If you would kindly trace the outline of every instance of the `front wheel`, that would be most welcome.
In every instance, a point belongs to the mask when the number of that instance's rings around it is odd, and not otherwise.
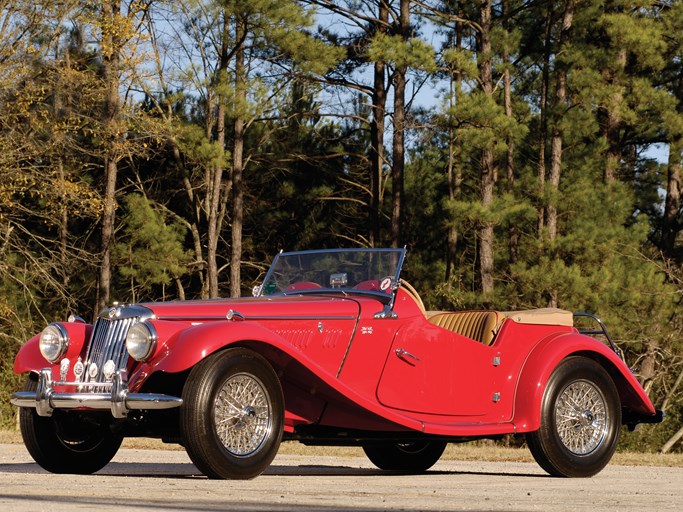
[[[440,458],[446,447],[447,443],[439,441],[417,441],[413,442],[369,444],[362,447],[366,455],[374,465],[381,469],[414,473],[420,473],[425,471],[432,467]]]
[[[540,429],[525,436],[531,452],[540,466],[553,476],[570,477],[589,477],[595,475],[605,467],[615,451],[619,436],[621,423],[620,399],[614,383],[605,369],[594,361],[583,357],[570,357],[561,362],[551,375],[542,400]]]
[[[256,477],[268,467],[277,453],[282,436],[284,419],[284,399],[277,375],[267,361],[257,353],[243,348],[233,348],[211,356],[196,365],[191,371],[183,391],[183,404],[180,411],[181,434],[186,451],[197,468],[210,478],[221,479],[248,479]]]
[[[39,416],[34,408],[21,408],[20,413],[20,429],[24,443],[29,453],[42,468],[53,473],[82,474],[91,474],[105,467],[116,454],[122,442],[122,436],[113,433],[103,414],[85,414],[74,411],[55,411],[51,417]],[[35,392],[37,388],[37,380],[29,378],[23,390]]]

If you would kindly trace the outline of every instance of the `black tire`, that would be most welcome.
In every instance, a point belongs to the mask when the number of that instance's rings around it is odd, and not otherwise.
[[[201,472],[212,479],[250,479],[259,475],[270,465],[278,450],[283,435],[284,413],[284,401],[281,387],[276,374],[268,362],[257,353],[243,348],[233,348],[211,356],[197,364],[191,371],[183,391],[183,404],[180,410],[180,424],[183,443],[190,458]]]
[[[550,377],[542,401],[540,430],[525,435],[531,452],[538,464],[551,475],[562,477],[590,477],[602,470],[610,460],[615,450],[619,438],[621,423],[621,408],[619,395],[614,383],[605,369],[593,360],[583,357],[574,356],[566,359],[559,364]]]
[[[422,473],[432,467],[440,458],[448,443],[439,441],[412,441],[414,442],[368,444],[363,446],[363,450],[372,463],[380,469],[410,473]]]
[[[38,464],[47,471],[54,473],[79,474],[91,474],[101,469],[108,464],[118,451],[123,438],[111,431],[111,423],[104,414],[85,414],[73,411],[66,412],[58,410],[50,417],[39,416],[34,408],[21,408],[20,413],[20,428],[24,443],[29,453]],[[29,378],[24,387],[25,391],[36,391],[37,380]]]

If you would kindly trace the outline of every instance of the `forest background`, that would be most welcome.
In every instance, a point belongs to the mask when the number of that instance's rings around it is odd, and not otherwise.
[[[417,286],[430,309],[558,307],[597,313],[605,322],[656,405],[667,412],[666,422],[623,436],[623,447],[653,451],[683,450],[683,209],[680,197],[683,160],[683,2],[679,0],[339,0],[59,0],[0,0],[0,427],[17,423],[8,396],[22,384],[11,368],[18,347],[47,324],[76,312],[88,318],[113,301],[166,300],[248,295],[278,250],[336,247],[408,246],[406,277]]]

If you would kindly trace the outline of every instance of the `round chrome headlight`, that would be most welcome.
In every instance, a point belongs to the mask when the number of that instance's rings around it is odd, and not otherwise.
[[[131,357],[138,361],[142,361],[149,357],[154,351],[157,340],[157,335],[156,331],[152,325],[145,322],[134,324],[130,329],[126,337],[126,344],[127,350]]]
[[[44,329],[40,335],[39,348],[41,353],[45,359],[52,363],[56,362],[67,352],[69,341],[69,337],[65,328],[60,323],[51,323]]]

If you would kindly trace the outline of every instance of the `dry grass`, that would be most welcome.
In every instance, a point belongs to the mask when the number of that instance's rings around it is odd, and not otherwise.
[[[442,458],[448,460],[481,461],[519,462],[533,462],[533,458],[526,448],[510,448],[486,442],[469,443],[449,445]],[[618,452],[612,459],[612,464],[631,466],[654,466],[683,467],[683,453],[666,454],[650,453]],[[362,449],[357,447],[309,447],[296,442],[286,442],[281,445],[279,453],[294,455],[311,455],[347,457],[364,457]],[[167,444],[155,439],[141,438],[127,438],[122,445],[127,448],[140,449],[152,449],[183,450],[179,445]],[[18,444],[22,442],[20,434],[14,431],[6,431],[0,430],[0,444]]]

